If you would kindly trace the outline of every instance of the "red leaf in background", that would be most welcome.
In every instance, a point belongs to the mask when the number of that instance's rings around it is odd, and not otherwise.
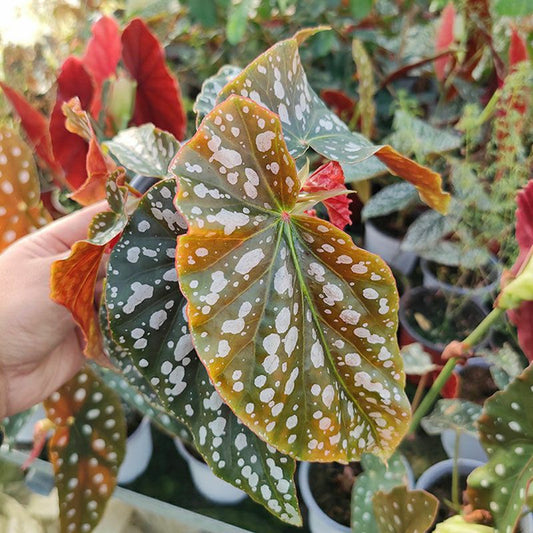
[[[436,37],[435,45],[435,49],[437,53],[447,50],[454,43],[454,25],[456,13],[453,2],[449,2],[443,10],[441,16],[440,22]],[[439,58],[435,60],[435,70],[437,78],[441,81],[445,79],[452,57],[448,55]]]
[[[106,79],[115,74],[116,69],[121,56],[121,38],[119,26],[115,20],[111,17],[103,16],[92,26],[92,36],[88,43],[86,50],[81,60],[84,66],[93,78],[95,87],[95,94],[90,111],[93,117],[96,117],[100,110],[101,106],[101,90],[102,84]]]
[[[78,96],[83,109],[90,109],[94,93],[92,79],[80,60],[74,57],[69,57],[63,64],[57,80],[57,93],[55,105],[50,119],[50,132],[54,154],[56,159],[61,165],[66,175],[66,179],[72,189],[76,190],[86,181],[87,175],[85,166],[88,149],[87,142],[75,134],[69,132],[65,127],[65,118],[62,111],[62,104],[74,97]]]
[[[171,133],[180,141],[184,138],[186,127],[186,116],[182,105],[180,88],[177,82],[170,73],[165,63],[164,51],[157,39],[140,19],[133,19],[122,33],[122,59],[126,68],[137,83],[135,106],[132,123],[138,125],[151,122],[157,127]]]
[[[514,66],[523,61],[527,61],[529,58],[527,49],[525,41],[523,40],[514,28],[513,28],[511,33],[511,37],[509,51],[509,63],[512,72]]]
[[[337,162],[332,161],[322,166],[310,175],[302,187],[302,190],[306,192],[315,192],[339,189],[346,189],[344,182],[344,176],[341,165]],[[327,210],[330,222],[334,225],[342,230],[347,225],[351,223],[349,206],[351,201],[344,193],[338,196],[324,200],[323,203]]]
[[[334,113],[341,118],[345,116],[351,118],[353,115],[355,109],[356,101],[348,96],[345,92],[339,90],[329,89],[323,89],[320,94],[321,98]]]
[[[61,175],[61,168],[54,158],[47,119],[36,109],[19,93],[4,83],[0,82],[1,87],[20,119],[21,125],[34,148],[37,154],[55,174]]]
[[[511,269],[512,273],[516,275],[522,266],[528,255],[533,244],[533,181],[529,181],[528,185],[518,194],[517,199],[518,208],[516,214],[516,236],[520,251],[519,257]],[[533,302],[529,301],[521,304],[519,308],[514,310],[508,311],[508,315],[512,323],[517,327],[519,344],[529,361],[533,361]]]

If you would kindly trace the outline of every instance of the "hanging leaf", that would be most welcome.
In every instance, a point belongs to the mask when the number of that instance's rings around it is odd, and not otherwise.
[[[408,375],[419,375],[421,376],[437,370],[439,367],[432,362],[431,355],[426,352],[420,343],[412,343],[402,348],[400,352],[404,363],[404,372]]]
[[[65,306],[72,314],[74,319],[81,329],[86,340],[85,355],[103,365],[108,365],[108,361],[102,351],[102,345],[101,334],[94,308],[95,289],[101,261],[107,246],[122,230],[125,226],[127,221],[124,205],[127,192],[124,188],[117,185],[117,178],[121,175],[118,171],[109,180],[107,184],[107,194],[108,202],[113,211],[100,213],[94,217],[88,232],[88,240],[78,241],[72,246],[72,250],[68,258],[56,261],[52,264],[51,275],[51,298],[58,303]]]
[[[163,179],[169,176],[168,169],[171,161],[179,149],[179,144],[172,135],[157,128],[150,124],[146,124],[138,127],[133,127],[122,131],[111,140],[105,142],[104,145],[123,166],[139,175]]]
[[[242,72],[242,68],[232,65],[223,65],[215,75],[208,78],[202,83],[201,91],[196,98],[193,109],[197,116],[196,121],[198,126],[205,115],[206,115],[215,107],[218,94],[226,84],[233,80],[236,76]]]
[[[417,192],[415,187],[409,183],[401,182],[385,187],[371,197],[362,209],[362,219],[367,220],[371,218],[382,216],[404,209],[416,203],[418,197]]]
[[[57,426],[53,436],[49,442],[49,454],[54,470],[60,505],[61,533],[69,533],[73,531],[90,532],[97,525],[103,514],[107,503],[115,488],[118,469],[124,457],[126,438],[125,420],[119,398],[99,380],[91,370],[85,368],[77,374],[60,389],[49,397],[44,403],[48,418]]]
[[[531,365],[504,390],[496,393],[485,402],[483,412],[478,424],[482,444],[489,457],[488,463],[476,469],[468,478],[468,495],[475,508],[490,510],[493,514],[497,533],[506,533],[514,530],[522,513],[522,508],[526,501],[526,497],[533,475],[533,427],[530,408],[533,386],[533,365]]]
[[[240,422],[214,389],[204,368],[193,349],[192,340],[188,330],[184,307],[185,302],[179,290],[174,263],[177,236],[184,233],[186,226],[185,220],[176,210],[172,202],[176,192],[176,180],[165,180],[152,187],[142,200],[112,253],[109,265],[106,292],[106,301],[112,334],[122,350],[116,365],[128,371],[127,380],[151,399],[155,393],[157,401],[174,416],[187,425],[194,437],[195,445],[215,474],[246,492],[282,520],[294,524],[301,524],[293,478],[295,463],[268,446]]]
[[[482,408],[480,405],[461,399],[443,399],[438,401],[435,407],[430,415],[425,417],[421,420],[421,424],[424,430],[430,435],[439,435],[445,430],[451,429],[457,432],[462,432],[477,436],[478,432],[475,424],[480,417]]]
[[[23,141],[17,133],[5,127],[0,127],[0,252],[19,238],[50,222],[50,217],[40,204],[39,197],[40,190],[38,174],[30,147]]]
[[[437,32],[435,43],[435,49],[436,53],[442,52],[447,50],[451,47],[455,40],[454,33],[454,27],[456,14],[453,2],[451,0],[443,10],[440,19],[440,23]],[[448,55],[437,58],[435,61],[435,72],[438,80],[442,82],[445,79],[453,59],[451,55]]]
[[[184,139],[186,128],[186,117],[181,98],[181,93],[178,83],[171,74],[165,63],[164,52],[160,43],[141,19],[135,17],[122,32],[122,60],[127,70],[137,83],[134,113],[131,122],[134,126],[151,122],[158,128],[170,133],[179,140]]]
[[[408,484],[407,470],[403,458],[399,453],[395,452],[390,458],[386,465],[376,456],[369,454],[363,455],[361,463],[364,472],[357,477],[352,490],[351,509],[351,527],[354,532],[376,533],[380,531],[374,512],[373,503],[374,495],[380,491],[389,491],[395,487]]]
[[[409,417],[409,405],[403,391],[404,378],[396,338],[398,297],[391,271],[380,258],[355,246],[350,237],[325,221],[296,213],[299,182],[294,161],[288,153],[277,116],[250,100],[233,95],[206,117],[197,133],[178,153],[174,170],[180,182],[177,204],[189,223],[188,234],[179,238],[176,263],[182,291],[187,298],[189,323],[195,347],[219,393],[237,415],[254,432],[284,453],[301,460],[358,461],[364,450],[388,457],[406,431]]]
[[[416,186],[422,199],[430,206],[445,213],[451,196],[441,190],[441,176],[401,155],[389,146],[374,146],[364,136],[349,131],[347,127],[334,113],[330,111],[314,92],[308,82],[299,57],[298,44],[321,28],[298,33],[294,38],[279,42],[256,59],[220,92],[217,102],[221,102],[233,94],[248,97],[278,114],[283,126],[283,133],[290,154],[295,158],[302,156],[309,147],[330,160],[338,161],[342,166],[347,181],[352,181],[358,176],[357,165],[374,155],[387,166],[390,172],[398,175]]]
[[[404,485],[393,488],[388,494],[382,491],[377,492],[373,499],[373,509],[378,522],[379,533],[425,533],[432,525],[438,510],[439,502],[436,497],[422,490],[409,491]]]

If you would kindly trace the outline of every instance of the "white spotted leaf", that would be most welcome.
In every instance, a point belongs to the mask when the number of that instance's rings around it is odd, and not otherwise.
[[[60,389],[49,397],[44,403],[47,416],[55,425],[56,429],[49,443],[49,455],[54,469],[56,485],[59,493],[61,533],[90,532],[99,522],[116,485],[116,477],[125,453],[126,433],[125,420],[119,398],[113,391],[104,385],[101,380],[86,366]]]
[[[362,219],[365,220],[375,217],[383,216],[406,208],[416,203],[418,196],[415,187],[409,183],[401,182],[385,187],[375,194],[371,196],[364,206],[362,212]]]
[[[179,151],[173,170],[179,178],[178,206],[188,221],[188,233],[178,239],[176,264],[181,288],[188,301],[187,311],[194,345],[220,395],[243,422],[259,436],[284,453],[301,460],[338,461],[358,460],[364,450],[388,458],[406,431],[411,412],[403,388],[405,380],[396,338],[398,297],[391,271],[380,258],[355,246],[348,235],[321,219],[296,213],[299,184],[295,164],[286,147],[277,115],[247,99],[232,95],[206,117],[196,135]]]
[[[468,491],[469,499],[475,507],[489,510],[494,517],[496,533],[510,533],[514,531],[522,512],[533,475],[533,416],[531,405],[533,398],[533,365],[530,365],[524,372],[512,381],[504,391],[497,392],[485,402],[483,412],[478,422],[478,426],[481,442],[489,458],[488,463],[474,470],[468,479]]]
[[[458,432],[462,432],[477,436],[478,433],[475,425],[481,414],[482,407],[475,403],[461,399],[443,399],[438,401],[430,415],[426,416],[421,420],[421,424],[426,433],[432,435],[436,435],[450,429]]]
[[[403,457],[396,451],[385,464],[377,457],[371,454],[362,455],[361,465],[363,472],[358,475],[352,489],[351,506],[351,528],[353,532],[378,533],[379,529],[373,507],[373,498],[378,491],[386,492],[398,486],[408,485],[409,481]]]
[[[378,529],[379,533],[425,533],[432,525],[438,509],[439,503],[436,497],[423,490],[416,490],[410,491],[404,486],[399,486],[394,488],[388,493],[381,491],[377,492],[373,499],[373,505],[374,513],[377,518]]]
[[[144,176],[163,179],[168,176],[168,169],[171,161],[179,149],[180,144],[172,134],[157,128],[152,124],[145,124],[138,127],[132,127],[120,132],[111,140],[105,142],[103,146],[108,149],[119,162],[123,166],[135,173]]]
[[[436,365],[432,362],[431,355],[425,351],[423,346],[419,343],[412,343],[402,347],[401,352],[400,351],[404,365],[404,370],[407,375],[418,375],[423,376],[438,369],[438,365]]]
[[[337,161],[341,164],[347,181],[356,181],[368,177],[368,169],[361,173],[357,167],[361,162],[374,157],[378,160],[370,167],[383,167],[384,171],[388,170],[415,185],[423,201],[439,211],[446,213],[450,196],[441,189],[442,181],[440,175],[402,155],[387,145],[374,145],[362,135],[351,131],[325,104],[316,94],[309,84],[300,59],[298,47],[307,34],[301,32],[293,38],[279,42],[262,54],[222,89],[218,97],[218,104],[233,94],[249,98],[266,107],[278,115],[281,121],[286,142],[291,156],[298,158],[311,148],[328,159]]]
[[[121,370],[127,381],[143,393],[153,406],[160,405],[173,417],[186,425],[193,436],[195,446],[216,475],[242,489],[282,520],[294,524],[302,524],[293,480],[295,462],[270,447],[239,421],[215,390],[203,365],[194,351],[184,311],[185,301],[179,290],[174,263],[176,238],[185,231],[185,221],[171,203],[176,191],[176,180],[165,180],[157,184],[147,192],[111,254],[106,289],[106,301],[111,331],[119,347],[110,351],[111,359]]]

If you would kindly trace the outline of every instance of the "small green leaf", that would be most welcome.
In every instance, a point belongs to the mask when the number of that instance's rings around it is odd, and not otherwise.
[[[365,205],[362,211],[362,216],[363,220],[386,215],[406,208],[416,203],[418,198],[418,195],[415,187],[409,183],[402,182],[391,185],[384,188],[372,196]]]
[[[529,486],[533,477],[533,421],[530,408],[533,395],[533,365],[531,365],[504,390],[496,393],[485,402],[483,413],[478,423],[481,442],[489,457],[488,463],[474,470],[468,479],[469,500],[478,508],[486,509],[492,512],[496,526],[496,533],[506,533],[514,531],[522,512]]]
[[[192,19],[197,21],[205,27],[214,27],[217,22],[217,2],[210,0],[192,0],[187,3],[189,10]]]
[[[417,343],[412,343],[402,348],[400,352],[404,363],[404,370],[407,375],[424,375],[437,369],[439,367],[432,362],[431,355],[426,352],[421,344]]]
[[[226,28],[226,34],[230,44],[235,45],[241,42],[245,34],[248,19],[253,5],[252,0],[233,0],[230,7]]]
[[[425,417],[421,421],[421,425],[426,432],[431,435],[436,435],[440,434],[445,430],[450,429],[455,431],[468,433],[474,436],[479,435],[475,425],[481,414],[482,407],[478,404],[460,399],[443,399],[438,401],[435,407],[430,415]]]
[[[170,133],[160,130],[152,124],[145,124],[139,127],[133,127],[122,131],[111,140],[107,141],[103,144],[123,166],[135,173],[144,176],[164,179],[168,174],[168,168],[171,161],[179,149],[180,144]]]
[[[438,498],[422,490],[409,491],[406,486],[397,486],[388,493],[381,491],[377,492],[373,499],[373,508],[377,521],[380,533],[424,533],[432,526],[439,506]]]
[[[350,0],[349,3],[351,15],[356,19],[361,19],[366,17],[371,12],[374,0]]]
[[[174,170],[180,181],[177,205],[188,221],[188,234],[179,238],[176,263],[181,289],[188,301],[188,318],[194,345],[219,393],[242,421],[262,438],[286,454],[302,460],[358,460],[365,450],[385,457],[389,456],[407,428],[410,411],[403,389],[404,379],[396,338],[398,297],[391,271],[380,258],[355,246],[348,235],[326,222],[314,217],[295,214],[300,186],[295,164],[288,152],[277,116],[250,100],[233,95],[209,114],[194,137],[184,146],[176,158]]]
[[[376,456],[369,454],[363,455],[361,462],[363,473],[357,477],[352,490],[351,509],[351,527],[353,532],[378,533],[379,528],[373,506],[374,495],[379,491],[389,491],[395,487],[409,484],[407,472],[403,457],[396,451],[390,458],[386,465]]]
[[[37,408],[37,405],[24,411],[5,418],[1,421],[0,425],[4,430],[4,444],[10,445],[15,443],[16,436],[30,419]]]
[[[524,370],[524,366],[522,362],[522,358],[519,353],[515,351],[509,343],[504,343],[503,346],[495,350],[482,350],[478,353],[488,362],[491,363],[490,370],[493,378],[498,388],[502,390]]]
[[[513,17],[526,16],[533,13],[533,0],[494,0],[494,9],[495,13],[501,16],[511,16]]]
[[[417,252],[429,250],[433,247],[454,229],[453,219],[448,216],[444,216],[434,211],[426,211],[419,216],[409,227],[402,244],[402,249],[408,251],[413,251]]]

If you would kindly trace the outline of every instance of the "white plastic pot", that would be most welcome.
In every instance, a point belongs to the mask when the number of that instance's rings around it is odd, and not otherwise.
[[[198,492],[208,499],[218,504],[227,505],[235,504],[247,497],[246,493],[216,476],[207,465],[190,454],[180,439],[176,438],[174,440],[177,449],[182,458],[186,461],[189,467],[192,479]]]
[[[413,252],[401,251],[401,240],[386,234],[376,227],[372,222],[367,220],[365,223],[365,237],[364,241],[366,250],[378,255],[390,265],[403,273],[407,275],[411,273],[416,263],[418,256]]]
[[[351,528],[337,522],[328,516],[318,505],[311,491],[309,481],[310,463],[306,462],[299,463],[298,479],[300,492],[308,511],[308,526],[311,533],[351,533]],[[404,463],[407,471],[408,483],[409,488],[412,488],[414,484],[414,478],[412,470],[406,459],[402,457]]]
[[[119,469],[117,480],[119,484],[126,484],[132,482],[146,470],[151,458],[153,449],[150,419],[145,416],[132,434],[127,439],[125,457]]]
[[[421,259],[420,264],[423,275],[423,287],[438,287],[452,293],[466,296],[479,303],[483,304],[492,293],[496,293],[499,287],[500,273],[499,263],[494,257],[490,257],[489,261],[490,265],[490,276],[494,278],[492,282],[487,285],[477,288],[473,288],[459,287],[439,280],[430,269],[429,261],[425,259]]]

